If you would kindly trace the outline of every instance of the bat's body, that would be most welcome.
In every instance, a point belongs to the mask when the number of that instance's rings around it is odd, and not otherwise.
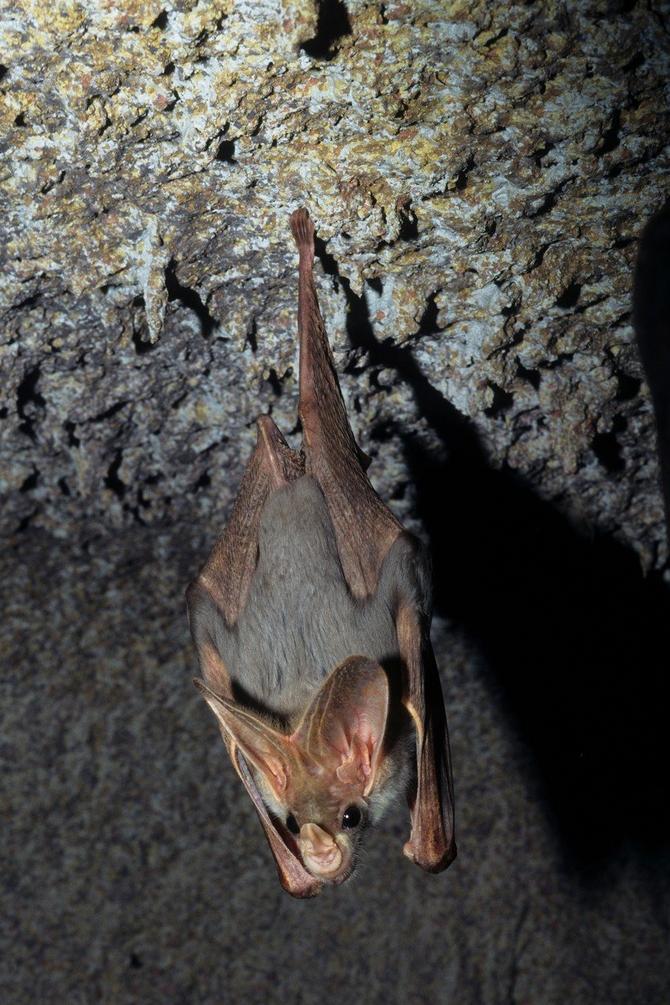
[[[190,622],[206,684],[199,686],[217,717],[231,758],[257,809],[276,860],[283,886],[296,896],[311,896],[326,883],[340,883],[353,872],[360,833],[367,821],[374,822],[392,797],[405,790],[412,806],[412,834],[404,852],[431,872],[446,867],[454,857],[453,808],[444,707],[428,635],[430,608],[426,560],[418,543],[403,530],[372,489],[348,424],[318,306],[312,275],[313,228],[305,210],[298,210],[290,220],[299,251],[300,412],[304,436],[303,451],[292,451],[268,416],[259,420],[259,442],[246,470],[230,522],[188,595]]]
[[[218,650],[231,675],[234,690],[245,693],[257,705],[295,724],[331,670],[350,655],[361,653],[382,664],[398,657],[398,645],[392,611],[395,582],[407,572],[401,565],[409,559],[407,542],[399,537],[384,560],[376,593],[362,603],[352,597],[343,576],[335,537],[325,500],[316,480],[303,475],[268,497],[259,522],[257,565],[251,584],[247,603],[233,630],[212,611],[211,632]]]

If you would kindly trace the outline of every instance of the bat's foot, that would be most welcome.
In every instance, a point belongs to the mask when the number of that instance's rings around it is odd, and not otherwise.
[[[314,253],[314,236],[315,232],[314,225],[309,216],[307,209],[303,207],[294,212],[290,218],[290,224],[293,235],[299,250],[302,258],[303,253],[313,255]]]

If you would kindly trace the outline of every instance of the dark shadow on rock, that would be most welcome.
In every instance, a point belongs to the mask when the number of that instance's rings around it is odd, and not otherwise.
[[[336,42],[341,38],[352,33],[351,22],[345,4],[340,0],[319,0],[316,35],[301,45],[301,49],[311,58],[328,61],[333,59],[337,52]]]
[[[418,498],[418,513],[429,536],[433,561],[436,610],[467,630],[485,655],[487,666],[502,693],[503,709],[530,748],[547,802],[547,810],[558,830],[569,866],[593,879],[612,854],[627,846],[652,855],[670,850],[670,806],[667,798],[670,677],[668,673],[669,597],[659,577],[643,577],[636,554],[610,538],[582,534],[510,470],[494,470],[487,462],[473,426],[428,382],[408,348],[375,341],[364,298],[355,295],[321,244],[316,247],[324,268],[342,284],[348,301],[348,333],[354,348],[368,352],[371,368],[391,368],[412,388],[420,413],[434,431],[440,446],[428,450],[412,432],[400,431]]]

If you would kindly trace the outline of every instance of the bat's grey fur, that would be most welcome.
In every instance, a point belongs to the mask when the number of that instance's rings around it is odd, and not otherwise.
[[[377,592],[366,603],[357,603],[347,588],[337,551],[336,541],[323,493],[313,478],[303,476],[270,495],[264,508],[260,525],[258,562],[251,585],[248,601],[236,625],[229,629],[212,605],[206,622],[209,634],[237,686],[253,703],[284,718],[293,725],[333,667],[356,652],[385,665],[399,656],[394,614],[399,596],[412,598],[415,608],[426,612],[430,604],[426,557],[414,541],[401,534],[389,551],[383,563]]]

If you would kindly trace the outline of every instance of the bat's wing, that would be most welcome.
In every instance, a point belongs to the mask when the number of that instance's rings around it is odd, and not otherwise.
[[[454,799],[446,716],[441,684],[427,628],[422,626],[422,617],[412,602],[401,600],[396,619],[399,648],[406,675],[406,705],[414,721],[417,735],[417,785],[411,801],[411,834],[403,852],[420,867],[430,872],[439,872],[446,868],[456,856],[454,821]]]
[[[346,581],[353,596],[362,601],[376,592],[384,559],[400,535],[409,536],[372,488],[363,468],[363,456],[356,444],[350,428],[318,302],[313,276],[314,228],[306,209],[300,209],[291,216],[291,227],[299,252],[300,415],[304,439],[305,472],[318,480],[326,500]],[[405,672],[405,701],[417,731],[417,786],[412,802],[412,831],[404,852],[425,870],[440,871],[455,858],[453,798],[446,719],[440,681],[429,639],[428,613],[420,611],[415,592],[398,583],[395,612],[399,649]]]
[[[229,628],[235,624],[245,606],[257,560],[259,523],[266,500],[271,493],[304,473],[303,461],[299,454],[289,448],[278,428],[269,416],[259,417],[256,447],[246,467],[230,519],[222,535],[215,545],[198,578],[189,591],[206,591]],[[189,595],[189,611],[192,606]]]
[[[300,368],[299,410],[303,431],[306,473],[318,481],[324,494],[337,539],[338,551],[348,586],[356,599],[365,599],[376,591],[381,566],[389,549],[403,529],[374,491],[362,466],[362,453],[357,446],[350,428],[318,302],[313,278],[314,228],[306,210],[300,209],[291,216],[291,226],[299,251],[299,314]]]
[[[257,560],[259,523],[266,500],[272,492],[304,473],[303,458],[289,448],[273,421],[268,416],[258,419],[257,445],[247,465],[230,520],[200,574],[186,592],[190,626],[207,686],[218,696],[233,699],[230,675],[215,644],[217,619],[222,619],[229,629],[234,626],[244,608]],[[251,798],[274,856],[282,886],[294,896],[309,897],[317,893],[322,885],[304,869],[292,837],[283,825],[270,817],[247,764],[231,735],[222,729],[222,736],[234,766]]]

